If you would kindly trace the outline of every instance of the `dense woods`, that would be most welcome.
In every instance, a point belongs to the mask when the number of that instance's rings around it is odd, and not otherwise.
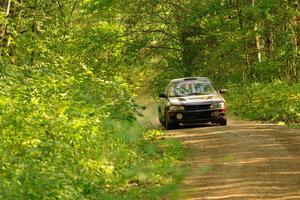
[[[299,81],[300,59],[300,0],[93,0],[54,0],[50,1],[34,0],[0,0],[0,199],[62,199],[137,198],[148,193],[150,199],[154,199],[167,192],[167,188],[177,180],[179,161],[182,156],[180,146],[173,141],[164,140],[160,131],[152,130],[137,123],[136,118],[143,106],[137,104],[134,100],[137,94],[156,94],[172,78],[187,76],[206,76],[213,80],[217,86],[227,86],[229,90],[228,103],[232,113],[252,119],[259,119],[290,124],[300,123],[300,86]]]

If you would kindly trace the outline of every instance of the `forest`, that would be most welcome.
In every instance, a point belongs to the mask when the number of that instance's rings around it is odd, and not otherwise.
[[[202,76],[209,77],[218,87],[227,88],[229,92],[225,96],[230,114],[244,119],[266,121],[287,126],[300,127],[300,0],[49,0],[0,0],[0,199],[139,199],[143,196],[147,199],[157,199],[166,195],[170,198],[175,198],[177,184],[184,173],[181,162],[186,152],[178,141],[166,139],[162,130],[158,127],[150,127],[137,121],[137,116],[141,115],[144,105],[135,101],[141,96],[151,97],[156,100],[158,94],[172,78]]]

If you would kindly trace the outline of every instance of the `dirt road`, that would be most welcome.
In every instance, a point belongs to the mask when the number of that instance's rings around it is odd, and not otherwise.
[[[271,199],[273,200],[300,199],[300,130],[272,125],[247,122],[230,121],[228,127],[214,126],[190,127],[177,130],[167,131],[170,136],[181,140],[183,144],[192,149],[192,156],[186,159],[187,164],[191,167],[188,175],[184,181],[180,194],[180,199],[202,200],[231,199],[260,199],[264,200]]]

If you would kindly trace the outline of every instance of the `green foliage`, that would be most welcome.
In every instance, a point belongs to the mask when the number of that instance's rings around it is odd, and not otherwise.
[[[138,86],[143,84],[144,75],[138,69],[127,67],[134,56],[126,55],[125,39],[122,35],[124,30],[113,21],[106,20],[86,9],[84,2],[72,1],[59,1],[55,3],[30,1],[18,4],[13,4],[8,26],[11,39],[1,50],[0,84],[1,88],[0,107],[0,199],[139,199],[150,191],[158,191],[165,186],[175,183],[179,165],[180,153],[178,145],[163,139],[159,131],[149,131],[134,121],[141,107],[134,102],[133,98]]]
[[[167,1],[145,0],[138,1],[132,0],[91,0],[79,1],[75,0],[39,1],[12,1],[11,7],[3,4],[0,13],[1,32],[0,67],[0,199],[140,199],[145,196],[149,199],[154,199],[177,187],[174,183],[178,176],[179,161],[182,155],[182,148],[176,141],[166,140],[159,130],[148,130],[136,124],[135,119],[141,108],[133,100],[136,93],[143,94],[163,89],[170,79],[186,76],[208,76],[218,85],[230,82],[229,108],[233,113],[252,119],[279,121],[287,123],[299,123],[299,86],[297,82],[299,75],[299,2],[267,0],[261,1],[221,1],[171,0]],[[280,79],[291,84],[273,81]],[[257,84],[249,84],[257,81],[262,82]],[[246,85],[235,85],[241,82]]]
[[[114,81],[104,81],[94,76],[93,72],[85,68],[80,68],[74,74],[61,70],[55,70],[48,66],[37,66],[29,71],[27,66],[13,71],[18,76],[2,78],[0,83],[2,87],[0,105],[1,110],[0,165],[0,198],[7,199],[113,199],[126,199],[139,198],[148,192],[146,188],[154,189],[173,183],[179,165],[178,144],[174,145],[168,141],[161,140],[161,132],[153,130],[148,131],[134,121],[134,114],[137,108],[131,99],[131,94],[127,84],[117,77]]]
[[[229,111],[235,115],[240,116],[247,119],[267,121],[276,122],[283,122],[290,125],[293,124],[300,124],[300,83],[289,85],[281,81],[276,81],[272,83],[255,83],[257,84],[231,85],[229,87],[229,92],[227,97],[228,103],[228,107]]]

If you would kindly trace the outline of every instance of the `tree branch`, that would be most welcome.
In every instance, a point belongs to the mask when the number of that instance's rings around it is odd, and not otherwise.
[[[146,46],[143,48],[156,49],[162,49],[171,50],[179,52],[183,52],[183,50],[178,48],[169,47],[163,46]]]
[[[71,16],[72,16],[74,12],[78,2],[78,0],[75,0],[73,6],[72,5]]]

